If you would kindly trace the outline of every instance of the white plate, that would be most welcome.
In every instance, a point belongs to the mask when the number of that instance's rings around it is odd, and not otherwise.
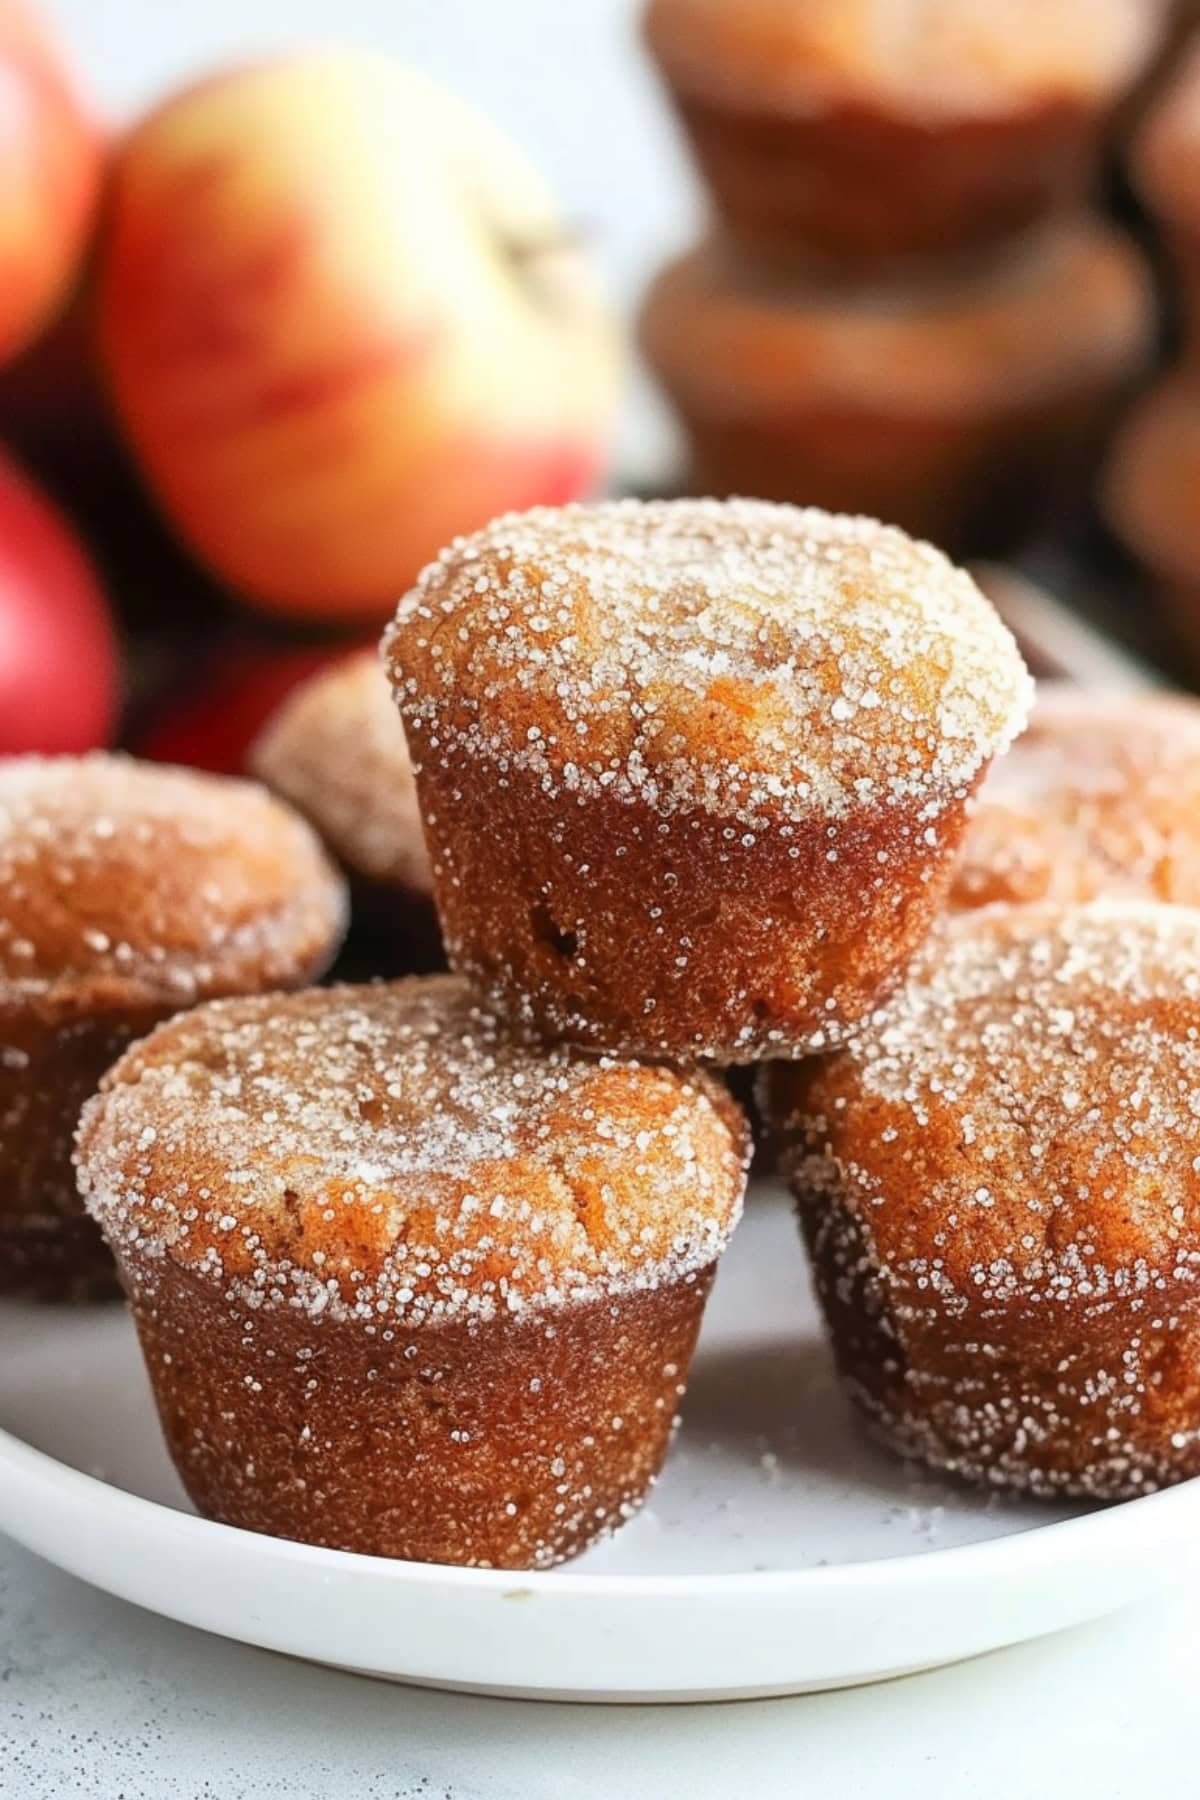
[[[389,1678],[517,1695],[605,1700],[751,1697],[859,1683],[956,1660],[1098,1616],[1166,1582],[1200,1538],[1200,1482],[1108,1510],[1000,1500],[947,1486],[893,1461],[862,1438],[833,1381],[788,1208],[779,1191],[758,1188],[717,1284],[685,1409],[685,1425],[647,1510],[616,1537],[560,1571],[520,1574],[405,1564],[311,1548],[207,1523],[191,1513],[160,1442],[131,1327],[118,1307],[76,1312],[0,1305],[0,1506],[0,1528],[70,1572],[154,1611],[253,1644]]]

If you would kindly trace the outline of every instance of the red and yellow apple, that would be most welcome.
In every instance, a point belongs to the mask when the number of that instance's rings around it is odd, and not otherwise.
[[[111,617],[95,573],[66,520],[11,462],[0,459],[0,754],[81,752],[110,742],[116,716],[119,684],[117,651]]]
[[[30,341],[66,299],[81,263],[99,193],[104,151],[103,135],[84,107],[55,44],[25,0],[0,0],[0,362],[12,357]]]
[[[147,478],[183,538],[228,583],[265,607],[305,618],[379,618],[443,543],[503,510],[564,501],[591,487],[602,473],[620,376],[614,328],[540,178],[502,135],[455,97],[386,57],[317,51],[221,74],[171,100],[135,130],[118,155],[100,279],[100,339],[118,411]]]

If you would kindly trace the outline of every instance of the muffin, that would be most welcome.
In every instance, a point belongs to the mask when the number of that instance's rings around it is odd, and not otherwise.
[[[187,1490],[203,1514],[245,1528],[341,1549],[423,1561],[517,1568],[549,1566],[615,1528],[637,1508],[663,1459],[715,1265],[741,1210],[745,1130],[716,1081],[663,1068],[534,1050],[513,1041],[452,975],[397,982],[216,1002],[170,1021],[122,1057],[82,1116],[78,1152],[81,1189],[121,1265],[167,1441]]]
[[[1139,198],[1162,226],[1166,244],[1180,282],[1187,319],[1192,326],[1200,325],[1200,40],[1186,52],[1150,108],[1135,137],[1130,151],[1130,176]]]
[[[210,995],[255,991],[302,984],[323,972],[341,940],[345,909],[343,888],[307,825],[256,786],[99,754],[78,758],[0,760],[0,1292],[64,1298],[116,1290],[112,1262],[77,1197],[71,1163],[72,1134],[81,1107],[117,1054],[159,1020]]]
[[[1102,503],[1107,523],[1149,574],[1161,616],[1189,658],[1192,670],[1200,670],[1200,383],[1188,370],[1169,375],[1136,403],[1116,439],[1104,475]]]
[[[661,69],[723,223],[744,245],[772,256],[803,256],[862,274],[907,257],[941,254],[1004,240],[1051,213],[1077,204],[1092,183],[1110,114],[1159,47],[1167,10],[1163,0],[884,0],[649,0],[646,40]]]
[[[690,448],[689,486],[698,492],[757,495],[881,517],[958,554],[994,554],[1010,549],[1085,492],[1109,424],[1128,385],[1146,360],[1153,340],[1155,309],[1150,277],[1137,253],[1120,233],[1086,219],[1049,228],[1003,258],[874,287],[850,288],[749,265],[714,240],[666,268],[650,291],[640,323],[643,351],[681,416]]]
[[[315,675],[287,697],[249,749],[250,770],[308,819],[350,877],[357,915],[369,928],[386,924],[392,958],[407,965],[401,972],[437,966],[442,957],[414,777],[402,727],[376,654],[363,652]]]
[[[1200,907],[1200,702],[1179,695],[1094,695],[1064,684],[1040,685],[1029,726],[1007,755],[994,764],[983,787],[965,836],[949,899],[951,908],[970,908],[994,902],[1083,902],[1102,897],[1140,898]]]
[[[898,1452],[969,1480],[1041,1494],[1067,1493],[1095,1500],[1129,1497],[1200,1473],[1200,911],[1140,900],[1079,906],[1000,906],[960,915],[945,926],[905,985],[853,1044],[824,1063],[767,1071],[764,1101],[785,1153],[840,1374],[877,1434]]]
[[[417,776],[436,897],[450,960],[516,1024],[592,1048],[735,1064],[832,1045],[899,974],[945,897],[972,790],[1023,722],[1031,685],[1011,637],[970,580],[935,550],[874,522],[755,502],[622,501],[509,515],[449,547],[402,602],[384,645]]]

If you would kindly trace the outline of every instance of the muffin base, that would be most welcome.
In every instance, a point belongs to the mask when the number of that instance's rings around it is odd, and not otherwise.
[[[833,1195],[825,1191],[799,1198],[798,1209],[841,1380],[876,1438],[899,1455],[970,1483],[1049,1497],[1065,1495],[1098,1501],[1133,1498],[1200,1474],[1200,1292],[1186,1287],[1089,1303],[1019,1297],[1001,1307],[941,1300],[930,1282],[896,1277],[878,1267],[863,1221]]]
[[[1000,117],[924,123],[858,104],[789,115],[720,104],[677,92],[675,106],[720,216],[732,236],[753,253],[812,264],[860,275],[922,259],[1001,242],[1086,197],[1102,121],[1090,110],[1060,101]]]
[[[966,794],[948,797],[932,826],[915,802],[911,812],[883,808],[836,821],[822,817],[749,829],[745,820],[697,811],[666,816],[640,799],[547,792],[539,775],[466,752],[443,733],[421,768],[421,797],[450,966],[468,975],[509,1018],[548,1036],[615,1053],[739,1063],[798,1055],[837,1042],[899,976],[942,905],[966,822]],[[423,748],[416,723],[409,740]]]
[[[250,1308],[227,1293],[222,1283],[164,1260],[129,1255],[122,1269],[168,1447],[189,1496],[204,1515],[237,1527],[332,1548],[415,1561],[511,1568],[550,1567],[615,1529],[640,1506],[665,1454],[716,1264],[664,1287],[581,1301],[527,1316],[472,1319],[412,1328],[278,1306]]]
[[[94,1093],[103,1074],[129,1044],[171,1010],[63,1018],[40,1013],[34,1006],[0,1005],[0,1293],[46,1300],[82,1300],[114,1296],[120,1290],[113,1260],[78,1197],[72,1160],[74,1130],[83,1104]]]

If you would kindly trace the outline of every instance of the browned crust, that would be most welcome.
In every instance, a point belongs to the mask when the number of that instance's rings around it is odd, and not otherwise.
[[[445,743],[420,759],[426,833],[433,854],[435,889],[451,961],[507,1010],[547,1035],[631,1054],[751,1062],[834,1042],[897,978],[941,906],[965,823],[966,796],[949,798],[933,825],[917,819],[917,808],[878,809],[840,822],[814,818],[793,829],[747,833],[745,823],[699,812],[664,818],[645,802],[597,796],[581,807],[545,791],[536,775],[511,765],[502,777],[493,763]]]
[[[167,1442],[187,1491],[204,1515],[244,1528],[344,1550],[423,1561],[512,1568],[543,1567],[574,1554],[621,1523],[639,1505],[665,1454],[713,1270],[656,1291],[571,1306],[518,1321],[503,1317],[482,1325],[446,1325],[417,1333],[307,1317],[289,1309],[250,1311],[230,1303],[219,1284],[171,1263],[130,1256],[124,1274]]]
[[[797,1201],[839,1367],[853,1397],[885,1440],[902,1453],[978,1483],[1096,1499],[1126,1498],[1200,1473],[1200,1219],[1194,1200],[1198,1112],[1196,955],[1200,912],[1138,901],[1087,906],[1000,906],[960,915],[945,926],[903,990],[842,1053],[793,1069],[779,1063],[765,1073],[759,1091],[770,1132]]]
[[[1063,1493],[1107,1501],[1133,1497],[1200,1474],[1200,1297],[1192,1285],[1159,1283],[1150,1304],[1143,1297],[1116,1300],[1101,1310],[1080,1301],[1049,1306],[1033,1302],[960,1314],[941,1309],[927,1284],[882,1270],[870,1244],[870,1227],[835,1182],[826,1189],[804,1188],[797,1205],[839,1371],[851,1397],[880,1439],[897,1453],[973,1482],[1017,1488],[1045,1497]]]

